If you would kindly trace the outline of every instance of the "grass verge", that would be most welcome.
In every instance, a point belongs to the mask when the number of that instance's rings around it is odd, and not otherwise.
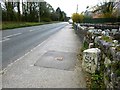
[[[56,23],[58,22],[2,22],[2,30],[11,29],[23,27],[33,26],[47,24]]]

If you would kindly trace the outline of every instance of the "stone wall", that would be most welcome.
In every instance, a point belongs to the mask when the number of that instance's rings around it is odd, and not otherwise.
[[[102,71],[103,73],[104,83],[107,89],[108,88],[113,88],[115,90],[120,88],[120,35],[119,37],[120,33],[120,29],[110,29],[112,30],[106,29],[98,29],[87,27],[81,28],[78,24],[74,24],[74,28],[76,32],[79,36],[82,34],[84,34],[84,37],[83,42],[87,42],[88,46],[88,49],[95,48],[96,48],[100,49],[101,53],[101,59],[99,60],[97,60],[97,65],[100,65],[96,68],[95,72],[102,72],[99,70],[104,70]]]

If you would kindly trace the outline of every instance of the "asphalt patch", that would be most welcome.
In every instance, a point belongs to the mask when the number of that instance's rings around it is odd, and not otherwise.
[[[47,52],[40,57],[36,62],[34,65],[39,67],[52,68],[64,70],[70,70],[70,71],[74,70],[74,69],[76,62],[76,53],[66,52],[53,51],[49,51]]]

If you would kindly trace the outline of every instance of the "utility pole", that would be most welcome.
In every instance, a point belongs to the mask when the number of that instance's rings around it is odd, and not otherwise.
[[[77,3],[76,14],[78,13],[78,5]],[[78,23],[76,21],[77,29],[78,31]]]
[[[78,5],[77,3],[76,13],[78,13]]]
[[[40,12],[41,8],[40,3],[42,2],[39,2],[39,8],[38,19],[39,23],[40,21]]]
[[[40,15],[41,17],[41,5],[40,4],[47,1],[42,0],[38,0],[39,4],[38,2],[39,6],[38,4],[39,8],[38,19],[39,23],[41,20]]]

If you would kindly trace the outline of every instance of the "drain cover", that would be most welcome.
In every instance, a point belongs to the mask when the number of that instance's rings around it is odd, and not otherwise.
[[[52,68],[66,70],[74,70],[74,68],[76,61],[76,53],[66,52],[51,51],[48,51],[48,52],[41,56],[35,64],[35,66],[43,67],[48,68]]]

